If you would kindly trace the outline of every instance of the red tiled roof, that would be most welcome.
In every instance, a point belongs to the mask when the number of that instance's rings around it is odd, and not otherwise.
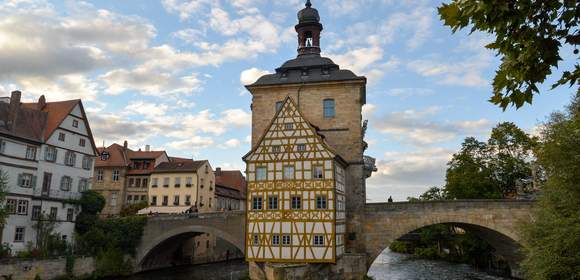
[[[134,151],[130,150],[129,149],[128,154],[129,159],[155,159],[165,154],[165,151]]]
[[[95,167],[125,167],[129,166],[129,162],[127,156],[127,151],[125,151],[124,147],[117,144],[113,144],[106,148],[102,147],[98,148],[99,155],[95,163]],[[109,153],[109,158],[105,161],[100,155],[105,151]]]
[[[73,100],[54,102],[47,102],[43,109],[40,111],[47,113],[48,115],[46,124],[46,128],[44,132],[44,140],[47,140],[54,132],[74,108],[75,106],[81,102],[80,98],[79,99]],[[38,106],[38,103],[21,103],[22,107],[29,109],[37,110]]]
[[[217,169],[215,173],[216,183],[215,181],[216,186],[220,186],[235,189],[241,192],[242,195],[245,195],[247,187],[247,183],[242,173],[238,170],[233,170],[229,171],[225,170],[221,170]]]

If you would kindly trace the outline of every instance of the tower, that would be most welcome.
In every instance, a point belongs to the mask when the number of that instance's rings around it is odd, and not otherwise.
[[[342,69],[330,59],[321,56],[321,34],[323,29],[318,12],[308,0],[305,8],[298,12],[298,23],[295,27],[298,40],[297,57],[287,61],[272,74],[263,76],[254,83],[245,87],[252,93],[252,150],[243,158],[247,165],[248,197],[246,228],[246,258],[251,264],[264,269],[266,263],[289,263],[299,265],[326,264],[334,269],[340,266],[344,255],[364,253],[364,243],[360,235],[366,197],[365,180],[372,171],[373,166],[365,166],[364,151],[366,147],[362,122],[362,107],[366,101],[366,78],[356,75],[351,71]]]

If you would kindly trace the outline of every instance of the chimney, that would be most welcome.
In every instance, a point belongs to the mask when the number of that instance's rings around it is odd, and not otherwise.
[[[145,147],[145,151],[148,152],[150,152],[151,149],[149,148],[151,148],[150,145],[146,145]]]
[[[216,176],[221,176],[221,171],[222,171],[221,167],[217,167],[215,173]]]
[[[38,101],[37,108],[39,110],[43,110],[46,105],[46,100],[44,95],[41,95]]]
[[[128,149],[128,142],[125,140],[123,146],[125,151],[126,150]]]
[[[17,120],[18,113],[20,106],[21,96],[21,92],[19,91],[13,91],[11,94],[9,112],[9,116],[8,120],[10,125],[10,130],[14,131],[13,130],[15,126],[15,124]]]

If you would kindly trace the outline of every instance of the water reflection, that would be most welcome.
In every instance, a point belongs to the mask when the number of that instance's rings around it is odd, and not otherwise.
[[[387,248],[376,260],[371,267],[369,274],[377,280],[466,280],[495,280],[510,279],[501,277],[491,276],[483,272],[479,272],[470,266],[461,264],[456,264],[439,261],[417,259],[409,255],[401,254],[392,252]]]
[[[132,277],[121,279],[124,280],[237,280],[247,275],[248,265],[242,259],[237,261],[234,261],[202,265],[182,267],[178,267],[146,272],[131,276]]]

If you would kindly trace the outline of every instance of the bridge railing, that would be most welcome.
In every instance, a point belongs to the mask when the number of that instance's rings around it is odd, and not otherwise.
[[[221,218],[234,217],[245,216],[246,212],[244,211],[223,211],[219,212],[210,212],[179,214],[154,214],[146,216],[150,220],[174,220],[195,219],[195,218],[202,219]]]
[[[388,210],[390,209],[394,210],[398,209],[421,208],[450,207],[460,208],[465,207],[482,207],[489,208],[491,203],[496,207],[514,207],[520,206],[525,207],[535,203],[535,200],[524,200],[502,199],[467,199],[463,200],[439,200],[433,201],[395,202],[367,203],[365,207],[368,211],[372,211],[376,209]]]

